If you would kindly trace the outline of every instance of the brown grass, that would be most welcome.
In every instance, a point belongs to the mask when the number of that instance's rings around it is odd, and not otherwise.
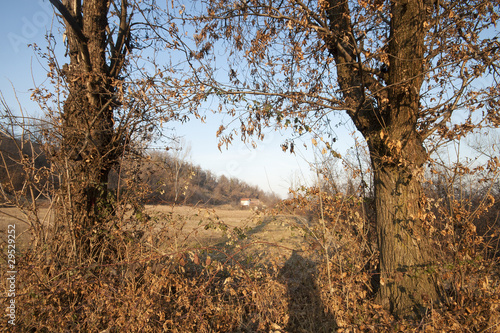
[[[448,275],[447,281],[456,282],[455,274],[468,275],[460,289],[446,288],[449,302],[429,305],[429,315],[416,321],[397,319],[378,306],[374,297],[375,269],[378,258],[370,234],[369,220],[359,210],[359,201],[338,197],[328,198],[330,216],[326,215],[324,223],[319,223],[317,207],[297,200],[273,214],[224,208],[148,206],[141,216],[128,216],[124,221],[122,229],[114,231],[107,247],[115,249],[115,259],[105,262],[74,265],[62,262],[56,253],[46,250],[31,251],[25,235],[18,240],[23,246],[18,255],[16,332],[159,332],[314,332],[473,331],[496,332],[500,323],[500,282],[497,265],[479,259],[442,272]],[[7,213],[10,220],[4,219],[2,227],[10,221],[26,228],[22,214],[14,208],[1,208],[0,213]],[[2,330],[12,329],[4,319],[0,324]],[[293,208],[297,208],[303,213],[295,214]],[[46,216],[47,208],[38,212]],[[6,253],[4,242],[1,252]],[[2,270],[6,270],[2,259]]]
[[[0,207],[0,234],[5,235],[7,234],[8,225],[15,225],[16,231],[16,246],[18,250],[25,251],[28,249],[31,241],[29,217],[28,216],[29,212],[21,210],[16,207]],[[40,220],[47,224],[50,222],[51,214],[49,207],[39,208],[38,215]]]

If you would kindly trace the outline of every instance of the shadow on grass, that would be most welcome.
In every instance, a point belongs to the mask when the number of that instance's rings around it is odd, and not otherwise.
[[[286,328],[286,332],[334,332],[337,326],[332,315],[325,313],[323,304],[320,297],[320,291],[316,283],[317,270],[316,263],[301,256],[297,251],[293,251],[292,254],[283,267],[280,273],[280,277],[287,286],[289,318],[288,324]]]
[[[294,216],[288,216],[285,218],[277,218],[273,216],[265,216],[262,220],[258,225],[254,227],[246,233],[249,237],[255,234],[256,234],[260,233],[264,231],[265,227],[274,222],[275,223],[286,223],[287,226],[300,226],[304,225],[304,222],[302,218]]]

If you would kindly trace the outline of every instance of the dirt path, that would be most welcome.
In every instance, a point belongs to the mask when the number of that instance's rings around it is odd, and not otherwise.
[[[215,247],[231,256],[236,255],[237,260],[244,260],[248,259],[255,263],[262,262],[268,263],[272,260],[277,263],[283,263],[291,256],[293,251],[301,251],[304,247],[304,232],[301,227],[307,222],[304,218],[290,215],[281,215],[275,216],[262,212],[256,212],[249,210],[232,209],[225,207],[205,208],[181,206],[177,207],[163,206],[148,206],[146,212],[161,223],[157,227],[166,227],[162,222],[169,221],[172,225],[169,233],[172,238],[183,244],[176,244],[176,246],[191,248],[202,247]]]
[[[294,227],[305,223],[305,219],[290,215],[273,216],[265,213],[226,207],[207,208],[183,206],[146,206],[146,213],[152,217],[151,225],[156,225],[155,229],[150,229],[151,234],[168,224],[171,231],[170,240],[175,239],[177,247],[198,247],[215,246],[224,247],[241,256],[267,260],[272,257],[290,258],[293,250],[301,250],[304,243],[304,232],[299,228]],[[31,240],[26,214],[14,207],[0,207],[0,234],[6,235],[8,226],[16,225],[17,246],[22,249],[29,245]],[[40,220],[48,222],[50,215],[48,208],[40,208],[39,213]],[[244,235],[243,239],[236,238],[237,234]],[[235,237],[227,237],[231,232]],[[4,236],[1,241],[7,240]]]

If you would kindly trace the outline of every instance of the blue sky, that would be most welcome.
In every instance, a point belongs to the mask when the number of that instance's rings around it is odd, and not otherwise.
[[[0,88],[5,98],[11,107],[17,107],[17,103],[12,89],[15,88],[19,99],[22,104],[23,108],[29,111],[35,110],[36,104],[29,100],[30,93],[29,90],[34,86],[33,82],[40,83],[44,81],[46,76],[32,49],[26,45],[30,43],[35,43],[42,47],[46,45],[44,38],[46,31],[50,27],[53,18],[51,6],[48,1],[28,0],[20,0],[16,1],[4,1],[2,4],[2,10],[0,14],[0,35],[2,47],[0,51],[0,60],[2,64],[0,75]]]
[[[182,137],[190,148],[188,159],[193,163],[211,171],[216,174],[239,178],[266,191],[273,191],[285,198],[291,182],[298,179],[307,184],[311,184],[315,177],[308,163],[315,160],[310,136],[305,136],[302,141],[296,141],[296,154],[284,153],[279,145],[292,135],[290,131],[278,132],[268,128],[264,141],[257,143],[257,149],[236,139],[228,149],[218,150],[218,140],[215,133],[221,124],[228,124],[232,118],[218,114],[207,114],[207,120],[205,124],[196,119],[182,125],[175,123],[166,125],[175,128],[175,133]],[[0,16],[0,38],[3,46],[0,51],[0,91],[13,110],[19,110],[16,95],[26,115],[40,116],[38,105],[30,100],[30,89],[44,82],[47,78],[43,60],[37,59],[32,49],[26,44],[35,43],[42,48],[46,48],[45,33],[52,30],[55,35],[62,29],[54,17],[52,8],[48,0],[3,1]],[[342,121],[348,125],[336,129],[337,143],[332,147],[343,155],[355,144],[350,134],[355,130],[352,124],[344,114]],[[453,117],[463,121],[464,114],[459,112]],[[62,37],[56,36],[58,43],[62,43]],[[163,149],[162,145],[157,143],[156,148]],[[59,62],[64,63],[61,55]],[[165,55],[165,64],[169,56]],[[303,143],[307,144],[308,148],[303,147]],[[17,90],[15,95],[13,89]]]
[[[221,124],[231,122],[230,117],[217,114],[208,114],[206,124],[202,123],[198,120],[193,120],[181,126],[177,124],[170,124],[166,126],[175,126],[175,134],[182,136],[191,149],[189,160],[194,163],[219,175],[239,178],[266,191],[272,191],[285,198],[292,179],[300,178],[308,184],[315,178],[307,161],[314,161],[310,137],[304,137],[303,141],[296,142],[296,154],[284,153],[280,146],[292,132],[277,132],[268,128],[264,141],[257,143],[257,149],[237,140],[227,149],[218,150],[218,140],[215,133]],[[43,60],[37,59],[32,49],[26,44],[35,43],[42,48],[46,48],[45,34],[52,29],[55,35],[61,28],[53,15],[52,8],[48,0],[16,0],[18,1],[3,1],[0,21],[1,41],[4,46],[0,52],[0,61],[3,65],[0,71],[0,90],[13,110],[19,110],[16,95],[25,113],[34,116],[41,115],[38,105],[30,100],[30,89],[46,80]],[[349,134],[353,128],[340,128],[337,133],[339,144],[335,147],[341,154],[354,144]],[[308,149],[304,148],[303,143],[307,143]],[[60,63],[65,63],[60,59]]]

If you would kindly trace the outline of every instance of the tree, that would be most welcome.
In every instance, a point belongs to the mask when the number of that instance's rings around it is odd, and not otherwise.
[[[226,106],[226,111],[241,118],[241,135],[255,134],[261,136],[262,126],[292,127],[299,133],[315,131],[318,136],[325,136],[325,147],[330,150],[333,146],[326,137],[335,112],[345,111],[367,141],[374,177],[378,242],[380,254],[380,289],[377,293],[382,304],[398,316],[413,316],[438,298],[433,271],[431,236],[425,216],[421,183],[425,164],[436,146],[464,135],[481,126],[499,126],[498,105],[499,43],[496,25],[499,9],[498,1],[473,0],[465,2],[442,0],[321,0],[317,1],[285,0],[279,2],[262,0],[207,0],[195,6],[204,9],[202,13],[190,15],[181,12],[183,20],[193,20],[198,23],[194,39],[198,48],[190,53],[190,60],[200,83],[209,91],[221,96],[221,107]],[[220,69],[221,53],[226,48],[228,59],[227,77]],[[453,115],[459,113],[465,119],[462,123]],[[231,133],[221,139],[230,141]],[[293,151],[293,142],[286,145]]]
[[[38,101],[49,118],[53,120],[53,127],[45,133],[46,141],[50,143],[51,158],[61,178],[60,194],[62,199],[57,210],[58,219],[63,220],[72,232],[72,239],[82,259],[99,256],[98,244],[105,234],[104,225],[112,220],[117,208],[115,199],[108,189],[108,180],[111,169],[119,167],[121,160],[130,153],[138,153],[140,146],[160,133],[161,123],[180,118],[184,107],[189,110],[188,101],[195,101],[190,91],[182,89],[186,82],[180,79],[173,64],[161,69],[156,63],[156,54],[160,48],[173,51],[176,45],[147,36],[151,26],[157,23],[155,1],[138,2],[123,0],[50,0],[62,20],[68,63],[60,66],[61,60],[55,49],[56,42],[54,35],[49,35],[48,51],[44,53],[37,49],[42,57],[47,59],[50,70],[48,74],[52,84],[52,88],[36,87],[32,97]],[[170,25],[172,34],[176,33],[175,27]]]
[[[183,169],[188,166],[186,159],[190,156],[191,149],[190,145],[186,143],[184,139],[180,139],[175,145],[176,146],[172,147],[173,151],[171,155],[171,173],[173,181],[174,201],[177,204],[181,194],[184,193],[184,200],[186,200],[186,187],[189,185],[190,175],[186,175],[192,171],[188,170]]]

